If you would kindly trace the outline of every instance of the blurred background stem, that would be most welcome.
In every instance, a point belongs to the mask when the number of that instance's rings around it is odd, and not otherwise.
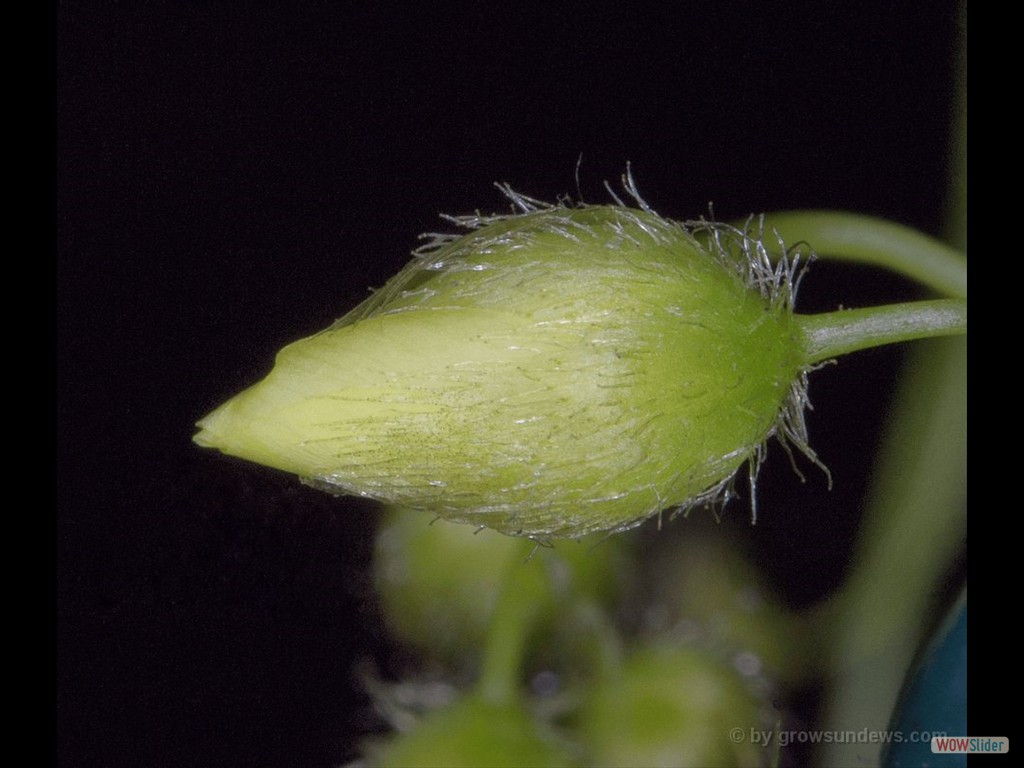
[[[889,432],[879,454],[852,574],[838,599],[830,634],[834,676],[823,727],[833,730],[886,729],[909,666],[931,615],[944,606],[935,604],[952,563],[966,540],[966,384],[967,338],[937,340],[915,346],[908,359],[894,406]],[[958,71],[957,114],[953,115],[947,239],[955,247],[966,249],[966,6],[961,7],[961,59]],[[880,744],[830,744],[819,755],[821,765],[878,764]]]
[[[891,221],[849,212],[807,210],[770,213],[764,218],[767,224],[790,248],[801,242],[810,243],[817,253],[830,258],[882,267],[902,274],[942,295],[961,298],[967,296],[967,273],[966,262],[962,251],[916,230]]]
[[[480,678],[478,684],[478,693],[487,702],[498,705],[506,705],[515,701],[519,694],[520,678],[527,641],[538,614],[542,596],[547,590],[539,563],[527,563],[531,552],[537,545],[531,541],[521,542],[522,559],[513,559],[508,567],[485,638]]]

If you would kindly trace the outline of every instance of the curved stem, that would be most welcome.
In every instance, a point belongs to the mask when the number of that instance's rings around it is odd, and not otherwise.
[[[890,708],[897,702],[902,681],[943,583],[948,585],[952,565],[967,543],[967,343],[926,343],[913,350],[892,407],[888,434],[880,446],[849,580],[832,602],[841,608],[832,627],[831,689],[821,727],[837,732],[850,728],[887,729]],[[957,69],[957,110],[949,155],[954,161],[950,176],[947,234],[955,245],[966,250],[967,224],[967,177],[966,4],[958,2],[960,60]],[[866,751],[864,744],[829,744],[815,757],[822,766],[882,761],[877,749]]]
[[[937,336],[967,334],[967,303],[965,298],[904,303],[852,310],[843,310],[815,315],[796,315],[795,319],[803,337],[806,364],[812,364],[855,351],[892,343]]]
[[[880,266],[903,274],[946,296],[967,298],[967,269],[965,255],[939,241],[910,228],[878,218],[843,212],[806,210],[772,213],[765,215],[765,223],[769,230],[774,229],[787,245],[806,241],[820,256]]]

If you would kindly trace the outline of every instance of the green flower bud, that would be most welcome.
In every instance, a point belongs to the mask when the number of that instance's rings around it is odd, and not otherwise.
[[[746,687],[737,673],[706,653],[694,648],[665,645],[637,649],[616,673],[600,679],[585,696],[579,719],[579,727],[590,765],[613,766],[749,766],[764,764],[763,748],[745,737],[753,730],[766,728],[760,702]]]
[[[689,530],[670,547],[664,547],[652,557],[649,565],[656,587],[650,597],[652,615],[660,618],[659,630],[673,632],[685,626],[689,635],[734,661],[737,668],[752,676],[763,676],[767,681],[797,685],[805,682],[814,671],[813,635],[808,629],[806,618],[788,611],[773,599],[764,580],[731,537],[722,535],[722,528],[702,529]]]
[[[392,506],[385,511],[376,540],[373,569],[385,619],[392,634],[423,652],[453,665],[477,664],[501,592],[514,570],[518,572],[516,597],[532,606],[538,627],[536,639],[531,631],[531,643],[539,645],[562,627],[551,627],[552,623],[568,624],[566,635],[577,628],[571,623],[573,602],[612,602],[619,588],[617,576],[627,561],[621,539],[560,542],[557,546],[541,547],[487,530],[479,530],[438,520],[429,526],[422,513]]]
[[[625,206],[543,207],[510,193],[525,211],[522,215],[455,220],[474,229],[461,237],[439,236],[381,290],[325,331],[282,349],[271,374],[200,421],[197,443],[296,474],[318,486],[433,512],[445,518],[539,538],[627,528],[667,508],[683,508],[720,497],[737,468],[750,459],[756,465],[766,439],[777,432],[803,446],[801,353],[791,326],[791,273],[786,265],[773,271],[759,242],[737,231],[708,224],[686,226]]]
[[[566,750],[532,718],[520,704],[495,704],[473,696],[458,702],[450,708],[431,713],[411,732],[367,745],[368,765],[381,768],[392,766],[400,768],[437,766],[447,768],[477,768],[485,766],[516,768],[522,766],[565,768],[573,764]]]

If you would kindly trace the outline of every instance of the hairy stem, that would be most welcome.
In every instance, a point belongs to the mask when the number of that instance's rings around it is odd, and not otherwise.
[[[967,334],[967,304],[966,299],[938,300],[913,302],[811,315],[795,316],[803,338],[806,364],[812,364],[855,351],[897,342],[939,336]]]

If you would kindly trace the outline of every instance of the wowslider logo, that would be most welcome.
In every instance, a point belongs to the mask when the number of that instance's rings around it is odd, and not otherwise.
[[[931,753],[964,754],[987,753],[1008,753],[1009,749],[1008,737],[933,737],[931,741]]]

